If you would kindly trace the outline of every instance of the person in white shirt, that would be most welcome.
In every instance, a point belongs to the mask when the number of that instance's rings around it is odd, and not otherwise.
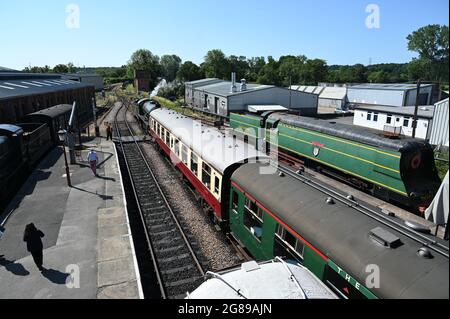
[[[90,163],[90,167],[95,176],[97,176],[97,174],[96,169],[97,171],[98,156],[95,150],[91,150],[88,154],[88,162]]]

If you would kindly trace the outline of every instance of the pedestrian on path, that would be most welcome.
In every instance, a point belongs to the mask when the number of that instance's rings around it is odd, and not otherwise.
[[[40,271],[44,271],[43,264],[43,244],[41,239],[45,236],[43,232],[37,229],[33,223],[29,224],[25,228],[23,240],[27,243],[27,249],[31,254],[36,265]]]
[[[109,124],[108,123],[106,131],[107,133],[107,141],[110,140],[112,141],[113,137],[113,129],[111,125]]]
[[[97,176],[97,171],[96,173],[98,161],[98,156],[95,150],[91,150],[88,154],[88,162],[90,163],[90,167],[95,176]]]

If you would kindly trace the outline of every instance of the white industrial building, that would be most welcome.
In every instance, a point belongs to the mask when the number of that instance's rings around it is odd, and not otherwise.
[[[354,125],[382,131],[387,135],[396,136],[407,136],[412,137],[413,129],[413,120],[415,109],[415,107],[398,107],[386,106],[360,105],[355,108],[354,119]],[[416,134],[416,138],[426,139],[430,139],[435,106],[421,106],[418,110],[418,118]]]
[[[290,90],[286,88],[277,87],[272,85],[248,84],[245,80],[241,80],[241,83],[237,83],[234,74],[231,81],[225,81],[214,79],[208,79],[186,83],[186,100],[187,104],[195,108],[211,113],[223,116],[228,116],[232,112],[260,112],[273,110],[286,109],[297,112],[303,115],[310,116],[317,114],[318,96],[314,94]]]
[[[430,145],[449,147],[449,98],[446,99],[435,104],[435,110],[431,132],[430,139]]]
[[[61,74],[61,79],[74,81],[79,82],[85,84],[89,84],[95,87],[95,90],[98,92],[103,90],[104,88],[103,76],[96,74],[85,74],[79,73],[81,74],[76,73],[78,74]]]
[[[417,90],[417,84],[376,84],[364,84],[351,86],[347,87],[347,94],[348,102],[354,104],[364,104],[381,105],[402,107],[407,106],[414,106],[416,102]],[[422,84],[420,89],[419,100],[419,105],[428,105],[433,104],[433,84]]]
[[[291,89],[297,91],[307,93],[314,94],[318,96],[318,108],[328,108],[337,112],[342,112],[346,110],[347,98],[347,89],[344,87],[335,87],[313,86],[291,86]]]

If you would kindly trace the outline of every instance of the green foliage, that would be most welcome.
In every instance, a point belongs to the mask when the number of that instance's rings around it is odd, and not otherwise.
[[[204,75],[201,70],[199,66],[190,61],[186,61],[186,62],[182,64],[177,74],[177,79],[184,82],[193,81],[198,80],[204,77]]]
[[[438,171],[439,177],[440,175],[441,180],[443,180],[449,169],[449,163],[441,160],[436,160],[436,166]],[[435,155],[435,157],[441,159],[449,161],[449,153],[447,152],[436,152]]]
[[[181,58],[175,55],[165,55],[161,57],[162,76],[169,82],[170,82],[174,81],[181,66],[181,62],[182,62]]]
[[[433,24],[418,29],[418,30],[407,36],[408,44],[408,50],[419,53],[419,58],[413,61],[412,71],[413,75],[421,78],[425,80],[438,81],[443,81],[448,83],[449,75],[449,26]]]
[[[179,85],[174,85],[160,89],[158,93],[158,96],[162,97],[169,100],[174,101],[185,98],[184,97],[185,91],[185,85],[183,84],[177,84]]]
[[[208,52],[207,53],[204,59],[204,62],[201,67],[206,77],[212,77],[222,79],[227,79],[230,77],[229,70],[229,64],[227,59],[225,55],[221,50],[216,49]]]
[[[150,80],[151,87],[156,86],[158,77],[160,77],[162,73],[162,68],[160,62],[160,58],[156,55],[155,55],[150,51],[145,49],[141,49],[134,52],[131,57],[128,63],[128,74],[127,72],[128,77],[134,77],[134,71],[143,71],[147,73]]]

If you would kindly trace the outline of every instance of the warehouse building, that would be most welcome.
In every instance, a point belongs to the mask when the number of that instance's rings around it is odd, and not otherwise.
[[[414,106],[416,102],[417,90],[417,85],[413,84],[362,84],[360,85],[349,86],[347,89],[347,95],[349,103],[356,104],[364,104],[381,105],[402,107],[405,106]],[[419,100],[419,105],[431,105],[435,102],[433,99],[433,84],[422,84],[420,89]]]
[[[222,82],[222,81],[216,78],[208,78],[199,80],[195,81],[187,82],[185,84],[185,103],[192,106],[196,103],[193,101],[197,101],[201,99],[201,93],[199,90],[195,90],[199,87],[208,85]]]
[[[231,82],[214,79],[205,79],[205,82],[187,83],[186,95],[190,95],[193,98],[187,98],[187,104],[195,108],[211,113],[223,116],[228,116],[232,112],[262,112],[274,110],[287,109],[294,111],[306,116],[312,116],[317,114],[318,96],[314,94],[290,90],[285,88],[276,87],[272,85],[249,84],[243,79],[239,85],[236,81],[234,73]]]
[[[75,101],[77,102],[78,110],[80,116],[85,119],[85,123],[93,120],[92,101],[95,97],[95,92],[93,86],[69,80],[63,80],[60,75],[50,74],[31,74],[19,72],[0,72],[0,123],[13,124],[20,122],[22,118],[28,114],[36,112],[56,105],[65,104],[71,104]]]
[[[326,110],[327,109],[336,112],[346,112],[347,96],[347,89],[344,87],[335,87],[313,86],[291,86],[291,89],[297,91],[307,93],[314,94],[318,96],[318,108]]]
[[[85,84],[94,86],[95,90],[98,92],[103,91],[104,87],[103,77],[97,74],[83,74],[79,73],[81,74],[63,74],[61,75],[61,79],[74,81]]]
[[[435,104],[435,110],[431,132],[430,139],[430,144],[435,146],[444,147],[448,149],[449,145],[449,98],[448,98]]]

